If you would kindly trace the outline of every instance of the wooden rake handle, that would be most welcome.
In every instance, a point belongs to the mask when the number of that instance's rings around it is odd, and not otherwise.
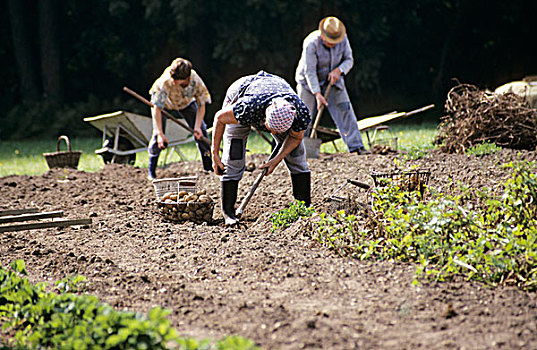
[[[317,115],[316,116],[310,137],[312,138],[316,138],[316,130],[320,121],[322,113],[323,113],[325,106],[323,103],[318,109]],[[330,92],[332,85],[328,85],[324,95],[325,100],[326,100]]]
[[[249,202],[268,170],[267,168],[264,168],[262,172],[257,177],[249,191],[246,195],[237,209],[235,213],[236,216],[239,217],[241,216],[246,206]],[[283,143],[283,141],[276,146],[267,160],[267,162],[275,157],[278,153]]]
[[[175,117],[167,111],[163,109],[161,109],[162,113],[164,114],[170,119],[175,122],[182,127],[192,133],[194,133],[194,131],[188,124],[181,120]],[[155,107],[154,106],[151,102],[127,87],[123,87],[123,90],[140,101],[151,107]],[[202,135],[202,136],[201,140],[208,144],[209,145],[211,145],[211,140],[208,138]]]

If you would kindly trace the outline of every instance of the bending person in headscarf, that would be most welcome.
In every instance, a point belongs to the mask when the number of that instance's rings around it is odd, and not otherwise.
[[[306,106],[285,80],[274,75],[261,71],[257,74],[240,78],[228,88],[222,109],[216,113],[214,120],[212,145],[213,167],[221,182],[221,201],[223,214],[226,224],[234,224],[237,220],[235,216],[235,204],[237,197],[238,184],[244,173],[245,167],[245,156],[247,139],[252,126],[271,133],[276,143],[277,154],[259,168],[266,169],[269,176],[283,159],[291,175],[293,191],[293,196],[298,200],[304,201],[307,206],[311,205],[310,184],[310,171],[306,161],[305,148],[302,141],[304,134],[311,120],[309,111]],[[223,145],[222,156],[220,156],[220,144],[223,139]]]

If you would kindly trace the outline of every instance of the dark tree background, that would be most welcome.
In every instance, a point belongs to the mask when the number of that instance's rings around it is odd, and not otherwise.
[[[537,1],[463,0],[309,0],[300,1],[267,0],[100,0],[88,1],[66,0],[9,0],[0,3],[1,22],[0,72],[1,86],[0,139],[13,139],[49,137],[60,134],[93,136],[98,132],[82,121],[83,117],[122,109],[147,114],[150,109],[123,92],[122,87],[127,86],[145,96],[152,83],[175,56],[189,58],[214,97],[207,114],[208,123],[221,104],[227,86],[240,76],[263,70],[283,76],[294,86],[294,75],[304,37],[317,27],[319,20],[328,15],[336,15],[345,23],[355,58],[355,66],[347,78],[347,86],[359,118],[399,110],[409,110],[434,102],[437,109],[412,120],[441,117],[446,93],[455,84],[454,79],[492,89],[504,83],[537,73],[537,56],[532,53],[536,35],[534,23]]]

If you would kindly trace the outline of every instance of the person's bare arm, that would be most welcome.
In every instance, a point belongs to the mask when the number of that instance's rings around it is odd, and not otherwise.
[[[213,169],[217,175],[222,175],[224,170],[224,166],[221,161],[220,154],[220,146],[225,129],[226,124],[239,124],[233,113],[233,108],[231,105],[222,109],[215,114],[212,136],[212,150],[211,148],[213,163]]]
[[[157,130],[157,142],[158,146],[161,150],[166,148],[168,144],[168,140],[163,131],[162,126],[162,112],[160,108],[156,106],[152,106],[152,118],[154,119]]]
[[[199,140],[203,135],[201,128],[202,122],[204,118],[206,109],[205,104],[201,104],[198,108],[196,114],[196,118],[194,126],[194,137]]]
[[[304,131],[296,132],[291,129],[288,134],[284,141],[279,153],[275,157],[259,167],[262,168],[267,168],[267,172],[266,175],[270,175],[281,161],[298,146],[299,146],[304,136]]]

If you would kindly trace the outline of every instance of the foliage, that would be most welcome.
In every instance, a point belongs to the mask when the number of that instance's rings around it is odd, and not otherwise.
[[[76,275],[72,275],[55,282],[55,286],[60,293],[66,293],[70,292],[75,293],[84,291],[86,284],[87,280],[84,276]]]
[[[116,110],[120,105],[124,109],[135,112],[139,111],[139,105],[130,100],[128,103],[121,102],[117,99],[111,101],[107,100],[100,100],[94,95],[90,95],[86,101],[59,106],[46,102],[35,103],[31,105],[20,104],[10,110],[1,118],[2,122],[0,125],[0,139],[4,140],[9,139],[13,140],[30,139],[44,139],[54,137],[61,135],[76,136],[85,136],[97,134],[97,130],[83,121],[84,117],[103,114]],[[144,110],[146,115],[150,112]]]
[[[401,158],[402,162],[409,160],[416,160],[425,158],[427,154],[427,151],[433,147],[426,145],[424,146],[415,146],[409,147],[407,151],[398,155],[397,158]]]
[[[45,292],[45,284],[32,285],[22,276],[26,275],[25,265],[22,260],[16,260],[11,265],[11,271],[0,267],[0,319],[3,323],[2,331],[11,334],[10,346],[14,349],[30,348],[49,349],[161,349],[257,349],[252,341],[236,336],[228,337],[220,340],[213,346],[206,340],[200,342],[189,339],[181,339],[166,317],[170,313],[158,307],[151,309],[147,316],[129,311],[118,312],[108,305],[100,303],[96,297],[87,295],[78,295],[68,292],[68,290],[77,290],[79,283],[86,281],[82,276],[73,276],[56,283],[62,293]]]
[[[537,290],[537,187],[536,162],[521,161],[504,165],[512,171],[512,177],[503,184],[504,194],[499,200],[483,192],[467,189],[461,195],[453,196],[431,192],[428,201],[422,200],[418,192],[404,192],[396,185],[374,188],[372,214],[365,225],[360,225],[358,217],[340,212],[335,217],[322,215],[317,223],[318,239],[343,255],[350,255],[360,259],[388,260],[393,259],[418,264],[417,275],[440,280],[460,275],[492,285],[511,284],[530,290]]]
[[[488,142],[484,142],[480,144],[478,144],[466,150],[465,153],[471,155],[477,156],[481,156],[491,154],[493,154],[497,152],[502,148],[497,146],[495,143]]]
[[[314,209],[310,207],[306,207],[304,201],[295,201],[290,204],[289,208],[283,209],[278,212],[271,215],[272,228],[272,232],[278,229],[284,229],[288,227],[299,219],[303,217],[309,217],[314,213]]]
[[[512,57],[504,53],[525,50],[525,41],[505,40],[514,36],[527,37],[531,35],[531,26],[513,26],[512,23],[529,23],[536,4],[513,4],[502,1],[490,1],[485,9],[475,2],[418,0],[401,1],[379,0],[374,3],[348,0],[291,2],[283,0],[214,1],[174,0],[106,0],[95,2],[66,0],[59,3],[54,17],[58,35],[53,38],[58,43],[65,105],[59,106],[52,128],[45,117],[26,109],[17,111],[18,116],[32,124],[27,133],[13,115],[6,118],[6,114],[22,103],[21,90],[22,83],[17,67],[22,67],[15,54],[17,47],[26,47],[33,57],[26,58],[35,73],[35,82],[40,93],[37,104],[47,101],[42,65],[39,46],[43,41],[39,32],[40,13],[36,2],[27,3],[19,18],[12,18],[8,2],[0,2],[2,17],[0,35],[4,44],[0,52],[2,87],[0,101],[5,110],[0,122],[18,134],[0,132],[2,138],[34,137],[42,133],[57,132],[57,128],[67,128],[79,121],[80,113],[66,113],[60,118],[60,111],[86,100],[93,94],[99,101],[116,101],[114,109],[124,109],[129,98],[120,89],[126,85],[146,96],[150,85],[172,59],[178,56],[189,57],[209,87],[214,103],[208,106],[209,114],[216,111],[230,83],[240,76],[264,69],[281,75],[293,84],[294,74],[304,37],[317,28],[320,19],[328,15],[337,15],[345,24],[355,59],[354,68],[345,77],[351,99],[364,108],[378,112],[391,102],[397,108],[406,108],[433,100],[441,106],[450,77],[462,76],[478,85],[497,86],[499,81],[517,78],[534,63],[528,57],[516,57],[519,71],[512,73]],[[28,41],[13,43],[13,32],[9,26],[15,19],[27,24]],[[475,69],[475,62],[483,62],[479,69]],[[480,17],[478,22],[469,19]]]

